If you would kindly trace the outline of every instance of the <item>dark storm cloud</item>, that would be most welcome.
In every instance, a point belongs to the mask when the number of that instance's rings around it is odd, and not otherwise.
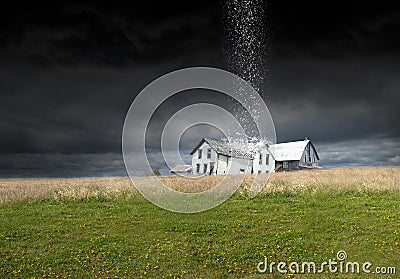
[[[329,2],[323,1],[291,1],[290,5],[286,1],[272,2],[272,13],[273,53],[281,58],[289,58],[302,57],[324,59],[349,59],[360,56],[367,57],[379,55],[390,56],[394,54],[398,57],[400,53],[400,38],[398,34],[400,26],[400,4],[395,1],[333,1]]]
[[[379,138],[367,137],[367,138],[352,140],[347,140],[331,143],[317,142],[319,147],[319,154],[323,159],[323,165],[332,167],[358,165],[400,165],[400,138]],[[370,156],[372,152],[373,156]]]
[[[201,15],[206,9],[210,13],[216,12],[216,4],[200,5],[196,7],[171,3],[165,4],[154,2],[147,5],[133,3],[99,4],[86,4],[79,2],[46,4],[34,3],[26,7],[14,6],[4,8],[2,31],[0,37],[0,44],[3,60],[9,60],[12,64],[19,60],[42,66],[54,66],[101,65],[118,66],[136,64],[162,63],[172,57],[176,60],[194,51],[193,49],[206,49],[214,46],[218,41],[217,31],[215,22],[219,20],[214,17],[205,17]]]
[[[5,135],[0,139],[2,152],[78,152],[82,151],[95,152],[100,150],[104,152],[115,151],[116,147],[112,147],[119,142],[118,136],[122,127],[121,119],[128,106],[125,98],[129,93],[128,88],[133,86],[127,76],[108,70],[101,71],[85,70],[69,72],[53,70],[36,73],[29,73],[24,81],[9,81],[10,86],[16,93],[3,96],[0,126]],[[130,74],[134,77],[141,76],[131,71]],[[138,85],[133,84],[134,89]]]
[[[221,3],[217,1],[187,2],[168,1],[124,2],[91,3],[69,1],[49,3],[34,2],[24,5],[6,3],[0,11],[0,175],[64,175],[69,175],[117,173],[123,169],[120,152],[122,127],[125,115],[136,94],[152,80],[172,70],[199,65],[225,68],[222,52],[223,34]],[[336,1],[329,3],[318,1],[270,1],[269,8],[272,41],[271,88],[266,99],[273,115],[279,141],[294,140],[309,136],[320,146],[323,159],[328,165],[346,164],[370,164],[367,149],[379,143],[380,154],[375,160],[383,164],[398,164],[399,115],[400,72],[399,68],[400,52],[400,10],[397,4],[376,3],[361,1]],[[187,103],[183,99],[169,102],[170,110],[166,109],[158,114],[166,117]],[[186,153],[190,148],[189,141],[198,141],[194,131],[182,145]],[[202,100],[196,97],[193,102]]]
[[[176,3],[161,3],[155,2],[146,4],[128,3],[97,4],[70,1],[63,3],[34,3],[23,6],[8,3],[2,10],[0,33],[0,90],[1,94],[0,111],[0,129],[2,133],[0,140],[0,163],[4,171],[1,175],[9,175],[16,172],[20,175],[47,175],[62,175],[62,168],[69,175],[79,175],[93,171],[88,165],[89,158],[100,158],[102,154],[120,154],[122,126],[126,112],[135,95],[152,80],[174,69],[201,64],[214,65],[220,62],[218,50],[220,42],[216,25],[218,10],[214,8],[215,2],[195,7]],[[108,173],[107,167],[96,165],[98,174],[103,170]],[[104,163],[107,155],[98,160]],[[70,163],[75,161],[76,167]]]
[[[118,145],[123,121],[123,117],[133,98],[145,85],[155,78],[167,72],[182,66],[196,64],[200,61],[211,65],[219,54],[209,51],[218,42],[214,17],[209,18],[201,16],[205,6],[180,8],[172,3],[168,4],[140,5],[134,4],[98,5],[68,2],[63,4],[46,5],[37,3],[23,7],[16,6],[6,7],[0,37],[0,54],[3,63],[0,67],[0,87],[2,96],[1,113],[3,117],[0,125],[6,136],[2,137],[0,151],[5,152],[57,152],[62,146],[63,152],[106,152],[121,148]],[[208,12],[216,12],[214,8]]]
[[[283,63],[275,68],[276,77],[271,91],[280,93],[271,97],[271,109],[277,129],[277,133],[282,140],[290,140],[293,134],[298,134],[330,142],[352,138],[363,138],[363,136],[384,134],[388,136],[400,136],[399,124],[400,114],[397,105],[400,101],[400,71],[393,69],[393,62],[383,61],[384,62],[362,61],[358,63],[350,62],[326,62],[303,61],[296,63]]]

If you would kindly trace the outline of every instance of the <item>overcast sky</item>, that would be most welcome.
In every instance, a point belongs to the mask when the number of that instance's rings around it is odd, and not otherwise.
[[[121,154],[121,136],[125,116],[136,95],[151,81],[168,72],[186,67],[207,66],[228,69],[223,19],[223,1],[145,1],[139,5],[134,1],[108,1],[108,5],[69,1],[45,3],[32,0],[30,4],[3,4],[0,14],[0,176],[71,176],[126,175]],[[271,50],[268,58],[269,82],[261,91],[274,119],[278,143],[310,137],[320,154],[322,166],[369,165],[400,165],[400,5],[383,1],[285,1],[269,1],[266,8],[268,32]],[[160,111],[159,120],[190,103],[207,101],[213,103],[223,102],[223,98],[204,93],[191,97],[183,97],[166,103]],[[191,132],[181,152],[190,152],[190,141],[195,146],[204,135]],[[155,117],[154,128],[163,125]],[[219,135],[215,130],[207,130],[212,135]]]

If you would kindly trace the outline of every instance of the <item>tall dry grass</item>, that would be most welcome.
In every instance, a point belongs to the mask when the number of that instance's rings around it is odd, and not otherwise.
[[[273,173],[268,183],[264,188],[263,192],[292,191],[303,191],[308,189],[317,190],[342,190],[353,189],[361,191],[366,190],[375,190],[379,191],[388,190],[400,190],[400,166],[386,166],[382,167],[358,167],[338,168],[318,170],[306,170],[290,172],[285,172]]]
[[[364,190],[391,190],[400,191],[400,166],[390,166],[386,167],[355,167],[318,170],[309,170],[273,173],[263,191],[264,193],[279,192],[299,192],[307,190],[317,191],[322,190],[332,191],[349,189]],[[136,190],[129,178],[123,177],[111,177],[107,178],[34,178],[0,179],[0,203],[18,201],[27,199],[48,197],[58,199],[77,199],[93,197],[104,198],[125,194],[137,194]],[[199,178],[188,178],[176,176],[164,176],[159,179],[169,187],[181,192],[201,192],[212,187],[224,178],[223,176],[207,176]],[[243,194],[247,193],[255,176],[246,176],[239,190]]]
[[[263,189],[264,193],[272,192],[301,191],[312,189],[313,190],[343,190],[347,189],[366,190],[400,190],[400,166],[387,166],[383,167],[356,167],[310,170],[293,171],[272,173],[268,180],[268,182]],[[171,188],[185,192],[195,192],[207,190],[223,179],[223,176],[208,176],[194,179],[174,176],[176,177],[164,177],[160,179]],[[255,176],[253,175],[247,175],[244,180],[239,190],[244,193],[247,193],[251,187]]]
[[[93,197],[109,197],[125,193],[131,193],[136,191],[129,179],[124,177],[107,177],[105,178],[22,178],[0,179],[0,203],[23,200],[33,198],[49,198],[61,199],[65,198],[70,199],[77,199]]]

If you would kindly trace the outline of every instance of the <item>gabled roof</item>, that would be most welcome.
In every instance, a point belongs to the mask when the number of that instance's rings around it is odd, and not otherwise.
[[[276,161],[290,161],[301,160],[302,157],[305,149],[309,142],[311,146],[318,160],[319,160],[319,157],[314,146],[310,141],[311,140],[306,139],[306,140],[292,142],[282,143],[271,145],[269,150]]]
[[[254,157],[260,149],[260,147],[253,143],[232,143],[224,141],[218,141],[210,139],[203,138],[196,147],[192,150],[190,154],[192,155],[199,149],[201,145],[205,142],[213,149],[219,154],[236,158],[254,159]],[[282,143],[270,145],[268,149],[269,151],[276,161],[292,161],[301,160],[305,149],[308,143],[313,149],[314,153],[319,161],[319,157],[314,146],[309,139],[304,139],[306,140],[292,142]]]
[[[231,142],[218,141],[206,138],[203,138],[198,145],[194,148],[190,154],[192,155],[199,149],[201,145],[205,142],[213,149],[219,154],[235,158],[239,158],[252,159],[254,158],[256,152],[252,150],[249,150],[248,145],[248,144],[239,145],[230,143]]]

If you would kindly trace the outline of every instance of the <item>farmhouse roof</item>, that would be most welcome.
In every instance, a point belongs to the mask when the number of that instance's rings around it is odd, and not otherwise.
[[[254,159],[257,152],[257,146],[253,143],[233,143],[225,141],[218,141],[206,138],[203,138],[190,154],[192,155],[199,149],[201,145],[205,142],[213,149],[219,154],[231,157],[237,158]],[[305,138],[307,139],[300,141],[290,142],[275,144],[271,144],[268,149],[276,161],[292,161],[301,160],[306,147],[309,142],[312,149],[313,147],[313,151],[319,161],[319,157],[314,146],[309,139]]]
[[[235,144],[228,142],[222,141],[218,141],[206,138],[203,138],[199,143],[192,151],[190,154],[192,155],[199,149],[201,145],[205,142],[213,149],[219,154],[235,158],[239,158],[252,159],[254,158],[256,152],[250,149],[249,150],[249,145],[245,143],[243,144]]]
[[[301,160],[302,157],[305,149],[308,143],[310,143],[311,147],[319,160],[319,157],[314,146],[309,139],[304,139],[306,140],[299,141],[282,143],[271,145],[269,150],[276,161],[290,161]]]

